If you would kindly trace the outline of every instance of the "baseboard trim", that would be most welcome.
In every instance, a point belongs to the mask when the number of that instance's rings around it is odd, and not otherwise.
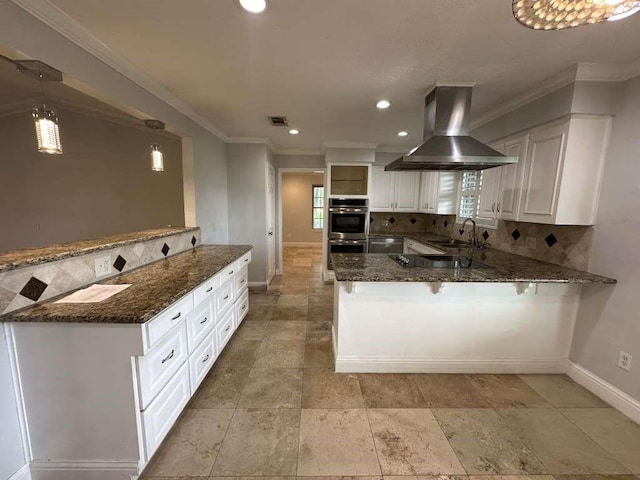
[[[337,356],[336,361],[336,372],[347,373],[444,373],[479,374],[483,373],[500,374],[552,373],[565,373],[565,360],[534,360],[530,359],[488,360],[471,360],[409,359],[351,358]]]
[[[267,282],[265,281],[260,281],[256,282],[249,282],[248,285],[249,288],[253,288],[260,289],[258,288],[265,289],[267,288]]]
[[[8,480],[31,480],[31,474],[30,469],[28,464],[25,464],[25,465],[7,479]]]
[[[82,460],[61,460],[41,461],[32,461],[30,465],[32,480],[56,480],[62,478],[66,480],[121,480],[124,478],[138,478],[139,473],[137,461]]]
[[[640,402],[604,380],[585,368],[569,360],[566,365],[566,374],[577,383],[581,385],[594,394],[636,422],[640,424]]]
[[[283,242],[283,247],[322,247],[322,243],[320,242]]]

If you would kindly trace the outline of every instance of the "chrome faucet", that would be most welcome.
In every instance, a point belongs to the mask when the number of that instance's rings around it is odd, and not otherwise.
[[[472,222],[473,227],[473,231],[472,229],[470,244],[477,247],[478,243],[476,233],[476,221],[471,218],[466,218],[463,222],[459,232],[461,236],[464,234],[464,229],[468,221]]]

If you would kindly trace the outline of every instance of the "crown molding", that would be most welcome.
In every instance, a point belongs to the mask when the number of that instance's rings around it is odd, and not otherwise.
[[[288,155],[311,156],[323,156],[324,152],[321,150],[307,150],[285,149],[278,149],[275,153],[278,155]]]
[[[485,124],[549,94],[565,86],[575,82],[577,69],[577,64],[561,72],[543,81],[535,87],[513,98],[491,110],[473,119],[470,126],[472,130]]]
[[[376,148],[376,152],[379,153],[391,153],[403,155],[407,153],[410,150],[415,147],[415,145],[409,146],[403,147],[405,146],[384,146],[384,145]]]
[[[36,18],[124,76],[129,79],[148,92],[170,106],[222,140],[228,142],[228,136],[208,120],[196,112],[157,81],[143,72],[94,36],[78,22],[48,0],[10,0],[15,4]]]
[[[376,149],[378,145],[377,143],[358,142],[340,141],[327,141],[322,144],[323,151],[329,148],[354,149]]]
[[[545,80],[533,88],[522,94],[473,119],[471,123],[471,129],[477,128],[497,118],[532,102],[576,81],[593,82],[622,82],[640,75],[640,63],[630,64],[611,64],[577,63],[565,70]]]
[[[277,149],[268,137],[228,137],[226,140],[227,143],[232,144],[263,144],[274,154],[278,153]]]
[[[625,81],[640,74],[640,63],[636,64],[607,64],[585,63],[578,63],[575,80],[578,81],[616,82]]]

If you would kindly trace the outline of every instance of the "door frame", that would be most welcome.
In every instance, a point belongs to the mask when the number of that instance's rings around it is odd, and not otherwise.
[[[282,190],[283,173],[314,173],[322,171],[324,174],[325,198],[327,197],[326,192],[327,169],[326,165],[321,167],[289,168],[277,168],[277,231],[276,246],[277,256],[276,275],[282,275],[283,271],[283,241],[282,237],[283,233],[283,223],[282,219],[283,213]],[[323,230],[323,243],[326,236],[324,233],[324,229],[326,229],[326,221]]]

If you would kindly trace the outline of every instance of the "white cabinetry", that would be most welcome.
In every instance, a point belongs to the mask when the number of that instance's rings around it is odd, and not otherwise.
[[[419,203],[420,172],[386,172],[383,167],[378,167],[374,166],[372,169],[372,192],[370,204],[370,210],[380,212],[417,212]]]
[[[458,175],[454,172],[435,172],[427,171],[421,173],[419,204],[418,212],[422,213],[437,214],[456,214],[456,198],[458,191]]]
[[[137,478],[161,443],[248,311],[247,266],[251,259],[250,251],[224,268],[145,323],[11,323],[10,328],[15,343],[25,409],[33,413],[27,418],[33,456],[31,467],[43,478],[88,478],[99,467],[101,479]]]
[[[593,225],[595,220],[605,154],[611,125],[611,117],[576,115],[570,118],[549,124],[531,131],[524,176],[523,191],[519,209],[518,220],[539,223],[575,225]]]
[[[484,226],[495,226],[498,219],[511,220],[517,220],[522,183],[526,162],[526,150],[529,134],[512,137],[489,145],[494,149],[508,156],[518,158],[518,163],[482,170],[482,185],[477,217],[478,223]]]

